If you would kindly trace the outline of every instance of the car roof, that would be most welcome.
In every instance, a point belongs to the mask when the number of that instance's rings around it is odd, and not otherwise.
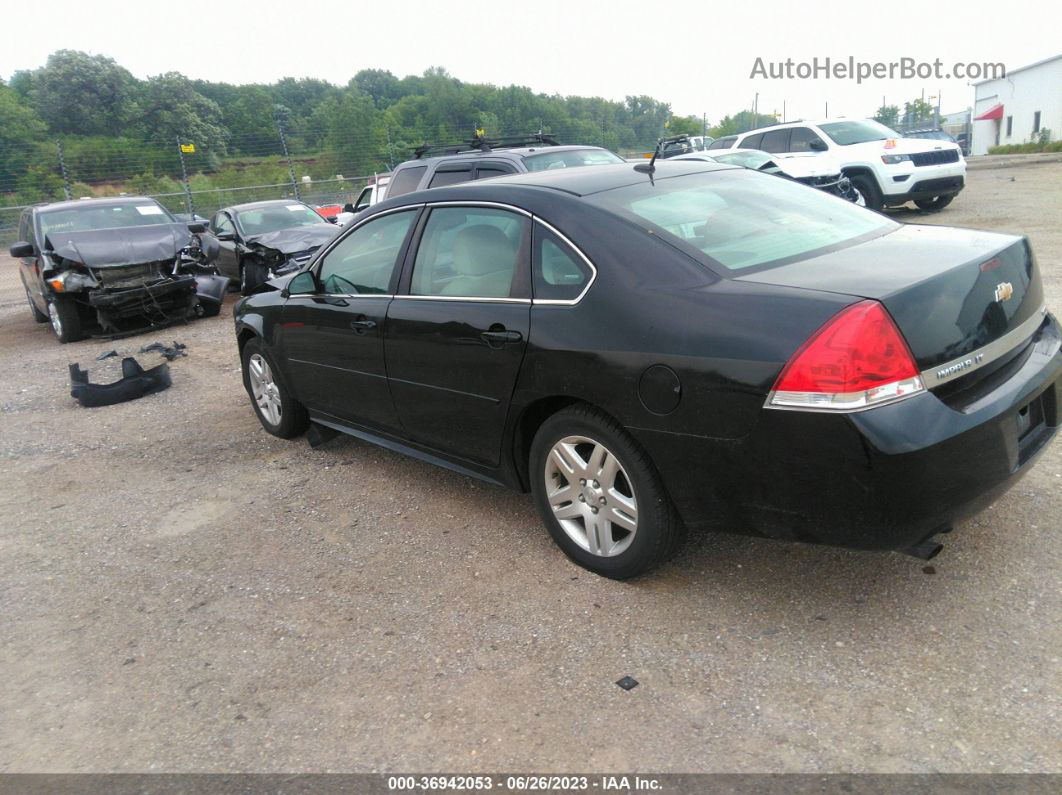
[[[486,151],[476,150],[443,154],[408,160],[399,165],[396,169],[404,166],[436,163],[443,160],[455,160],[489,158],[497,158],[520,159],[533,154],[590,149],[607,151],[603,147],[588,145],[562,145],[556,146],[541,145],[537,146],[496,149]]]
[[[265,200],[261,201],[244,203],[223,208],[219,211],[230,211],[241,212],[295,204],[306,206],[305,202],[295,199],[280,199],[276,200]]]
[[[493,186],[512,186],[545,188],[565,192],[575,196],[585,196],[650,180],[650,174],[636,169],[636,165],[648,165],[648,160],[638,164],[624,163],[529,172],[464,183],[449,187],[455,191]],[[656,160],[652,179],[660,179],[707,171],[730,170],[741,168],[733,165],[704,161],[678,161],[674,159]],[[436,189],[416,192],[422,201],[431,201],[428,197],[436,195]]]
[[[155,199],[143,196],[120,196],[112,197],[70,200],[36,205],[35,210],[54,210],[69,209],[75,207],[88,207],[111,206],[134,203],[147,203],[160,205]]]

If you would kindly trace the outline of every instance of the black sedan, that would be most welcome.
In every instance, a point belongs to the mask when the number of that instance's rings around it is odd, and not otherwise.
[[[374,206],[319,253],[308,268],[237,304],[235,322],[247,390],[264,429],[286,439],[315,426],[345,432],[485,480],[530,492],[552,536],[571,559],[600,574],[621,579],[646,571],[674,549],[684,528],[702,527],[865,549],[904,550],[925,558],[940,549],[933,537],[990,503],[1016,482],[1057,431],[1062,380],[1062,330],[1045,308],[1040,274],[1026,239],[967,230],[900,224],[817,190],[737,167],[672,161],[518,175],[410,194]]]
[[[202,248],[207,260],[220,275],[229,277],[239,286],[242,294],[247,295],[268,279],[296,271],[308,262],[317,249],[336,235],[338,229],[305,203],[292,200],[266,200],[222,208],[213,217],[207,230],[202,236]]]

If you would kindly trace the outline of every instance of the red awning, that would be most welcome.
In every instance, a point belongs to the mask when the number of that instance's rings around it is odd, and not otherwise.
[[[998,120],[1002,119],[1004,106],[1002,104],[998,104],[987,111],[975,117],[974,120]]]

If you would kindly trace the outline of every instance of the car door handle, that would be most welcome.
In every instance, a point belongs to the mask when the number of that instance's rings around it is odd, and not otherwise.
[[[375,321],[367,319],[358,319],[350,321],[350,327],[354,330],[358,332],[375,328],[377,324]]]
[[[520,331],[503,330],[491,330],[485,331],[480,334],[481,339],[490,344],[511,344],[521,342],[524,337]]]

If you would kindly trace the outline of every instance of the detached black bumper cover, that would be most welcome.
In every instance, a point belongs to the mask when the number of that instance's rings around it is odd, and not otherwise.
[[[82,370],[77,363],[70,364],[71,394],[83,407],[100,407],[136,399],[168,388],[172,383],[168,365],[164,363],[145,371],[133,357],[127,357],[122,360],[123,379],[109,384],[93,384],[89,382],[87,371]]]
[[[914,182],[906,193],[900,194],[887,194],[883,197],[887,205],[902,204],[908,201],[919,199],[930,199],[937,196],[956,195],[964,189],[964,177],[960,176],[945,177],[921,180]]]

